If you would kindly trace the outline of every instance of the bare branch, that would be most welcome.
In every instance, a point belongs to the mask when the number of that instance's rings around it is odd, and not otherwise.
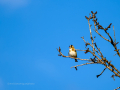
[[[102,73],[106,70],[106,66],[105,68],[98,76],[97,74],[97,78],[102,75]]]
[[[91,64],[97,64],[99,63],[90,62],[92,63],[87,63],[79,65],[73,66],[70,68],[74,68],[80,66]]]
[[[92,61],[90,59],[86,59],[76,58],[70,56],[66,56],[62,54],[63,53],[59,50],[60,48],[59,46],[59,49],[57,49],[59,53],[58,56],[62,56],[63,57],[75,59],[85,61]]]
[[[113,89],[115,90],[120,89],[120,87],[115,88],[117,89]]]
[[[86,46],[89,45],[93,48],[91,44],[90,43],[85,41],[84,38],[85,37],[81,37],[85,43]],[[97,53],[100,57],[101,56],[99,52],[94,48],[94,49]]]
[[[118,76],[120,78],[120,71],[118,71],[119,70],[114,67],[114,65],[111,64],[111,62],[108,62],[108,60],[102,57],[102,59],[100,59],[92,51],[89,50],[89,52],[98,59],[98,63],[99,63],[103,65],[115,74],[115,76]],[[112,70],[115,69],[116,71]],[[106,63],[108,63],[106,64]],[[109,64],[107,65],[107,64]],[[113,67],[111,68],[111,67]]]
[[[102,57],[103,56],[101,50],[100,52],[100,48],[98,48],[96,43],[94,43],[95,46],[100,53],[102,55],[98,55]],[[98,54],[99,54],[99,53],[98,52]]]
[[[109,42],[112,42],[108,39],[107,39],[101,35],[98,31],[99,30],[95,30],[93,29],[96,33],[104,39]]]
[[[115,51],[116,51],[118,56],[120,57],[120,54],[119,49],[118,51],[116,44],[117,46],[115,35],[115,31],[113,26],[114,34],[114,40],[116,41],[113,41],[113,40],[109,33],[107,32],[108,28],[110,28],[112,24],[111,22],[107,28],[105,28],[101,25],[100,25],[98,21],[97,23],[97,19],[95,15],[97,13],[93,13],[93,11],[91,11],[92,15],[92,16],[91,20],[92,18],[94,23],[95,29],[94,31],[104,39],[112,44],[115,49]],[[104,38],[106,37],[104,37],[99,33],[98,33],[99,28],[100,29],[104,30],[106,34],[107,34],[110,39],[111,40]],[[98,28],[98,29],[96,28],[97,26]],[[87,20],[89,20],[88,18]]]
[[[88,19],[88,22],[90,34],[91,41],[92,43],[93,51],[94,53],[94,50],[93,39],[92,35],[91,26],[89,21],[90,19]],[[91,13],[89,17],[90,18],[91,17]]]
[[[111,77],[112,77],[114,81],[115,81],[115,80],[114,76],[116,75],[112,75]]]
[[[93,13],[93,11],[91,11],[92,15],[92,17],[91,17],[91,13],[89,17],[85,16],[85,17],[88,21],[89,29],[90,33],[90,37],[92,44],[87,41],[85,41],[84,37],[81,37],[83,40],[84,41],[86,50],[76,49],[78,51],[85,51],[85,55],[87,53],[91,53],[93,58],[87,59],[75,58],[70,56],[66,56],[62,54],[60,47],[58,48],[60,49],[57,49],[59,53],[59,56],[65,57],[69,58],[76,59],[83,61],[89,61],[89,62],[82,64],[70,67],[73,68],[75,68],[77,71],[77,67],[80,66],[82,66],[92,64],[100,64],[105,66],[103,71],[98,75],[97,74],[97,78],[102,75],[105,70],[108,69],[112,72],[113,72],[113,75],[111,77],[115,80],[114,76],[115,78],[115,76],[120,78],[120,71],[110,62],[112,61],[108,61],[101,51],[100,48],[99,49],[96,43],[93,43],[95,39],[95,36],[93,39],[91,28],[92,25],[90,25],[90,21],[92,18],[93,23],[94,21],[94,26],[95,30],[93,29],[97,34],[105,40],[111,43],[115,49],[114,51],[118,52],[116,53],[120,58],[120,54],[119,50],[120,50],[119,48],[118,50],[116,45],[118,44],[118,42],[116,43],[116,40],[114,26],[113,27],[114,35],[114,39],[112,38],[108,32],[107,32],[110,27],[111,27],[112,23],[111,22],[107,28],[105,28],[97,22],[97,20],[96,16],[97,12]],[[100,31],[100,29],[105,31],[105,32],[108,36],[109,38],[108,39],[100,34],[98,31],[99,29]],[[120,87],[117,88],[113,90],[116,90],[120,88]],[[89,48],[86,46],[90,46]]]
[[[74,49],[77,51],[86,51],[86,50]]]
[[[114,27],[113,25],[114,37],[114,43],[116,43],[115,31]]]
[[[120,77],[120,71],[114,67],[115,66],[110,63],[110,62],[109,63],[107,59],[103,58],[103,56],[100,50],[98,47],[96,47],[100,53],[100,54],[97,52],[99,56],[101,54],[101,59],[100,58],[98,58],[98,56],[93,52],[89,50],[89,51],[86,52],[90,52],[92,55],[95,56],[97,59],[99,64],[99,63],[105,66],[105,67],[107,67],[110,71],[112,71],[116,76]],[[89,42],[87,42],[84,40],[84,37],[81,37],[83,40],[88,45],[90,45],[93,48],[92,45]],[[116,71],[114,71],[115,69]],[[97,51],[96,49],[95,49]],[[106,63],[108,63],[106,64]],[[109,64],[107,65],[107,64]],[[108,66],[108,65],[110,65]],[[111,68],[111,67],[113,67]]]

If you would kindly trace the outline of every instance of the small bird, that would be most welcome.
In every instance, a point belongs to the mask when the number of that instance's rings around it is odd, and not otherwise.
[[[70,48],[69,51],[69,56],[71,56],[72,57],[77,58],[77,53],[73,45],[70,45],[69,48]],[[78,62],[77,59],[75,59],[75,62]]]

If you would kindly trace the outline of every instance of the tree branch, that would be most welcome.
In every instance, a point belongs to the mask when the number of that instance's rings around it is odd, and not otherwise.
[[[103,71],[98,75],[97,74],[97,78],[102,75],[102,73],[106,70],[106,66]]]
[[[109,42],[111,42],[111,41],[102,36],[98,31],[93,29],[96,33],[104,39]]]
[[[91,64],[97,64],[99,63],[92,62],[91,63],[87,63],[79,65],[73,66],[70,68],[75,68],[75,69],[79,66],[81,66]]]
[[[57,49],[59,53],[58,56],[62,56],[63,57],[75,59],[85,61],[92,61],[90,59],[86,59],[76,58],[70,56],[66,56],[62,54],[60,47],[58,48],[60,49]]]
[[[120,87],[115,88],[117,89],[113,89],[115,90],[120,89]]]
[[[94,24],[95,28],[95,30],[94,31],[105,40],[111,43],[115,49],[115,51],[116,51],[118,56],[120,57],[120,53],[119,50],[118,50],[116,45],[119,43],[116,43],[115,33],[114,27],[113,26],[114,34],[114,39],[115,41],[113,41],[113,40],[109,33],[107,32],[108,28],[110,28],[112,24],[111,22],[107,28],[103,28],[103,26],[98,23],[100,22],[97,22],[97,19],[95,14],[98,12],[93,13],[93,11],[91,11],[92,15],[93,16],[89,19],[93,19]],[[110,39],[111,40],[109,40],[104,37],[99,33],[98,33],[99,28],[100,29],[104,30],[106,34],[107,34]],[[96,28],[97,26],[98,28],[98,29]],[[87,18],[87,20],[88,20],[88,19]]]

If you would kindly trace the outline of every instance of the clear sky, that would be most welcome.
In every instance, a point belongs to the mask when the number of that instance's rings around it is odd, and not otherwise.
[[[101,65],[90,65],[78,67],[78,72],[74,68],[70,69],[71,66],[78,65],[86,62],[80,61],[76,63],[73,59],[67,58],[59,57],[56,49],[60,46],[64,55],[68,55],[69,45],[74,45],[76,49],[85,49],[85,45],[80,37],[84,36],[86,41],[90,41],[90,37],[88,23],[84,16],[88,16],[91,11],[95,12],[96,11],[98,12],[97,15],[99,23],[105,27],[106,27],[111,23],[115,26],[116,34],[117,41],[120,42],[120,35],[119,37],[120,29],[120,0],[0,0],[0,90],[112,90],[120,86],[120,79],[118,78],[114,81],[111,77],[112,73],[107,69],[99,78],[96,78],[96,75],[100,74],[105,67]],[[97,36],[96,41],[98,46],[101,50],[104,55],[107,59],[112,61],[112,64],[116,66],[120,71],[120,59],[117,55],[113,56],[115,54],[114,49],[111,44],[105,41],[93,32],[93,36]],[[80,58],[84,58],[88,59],[92,54],[85,54],[79,51],[77,56]],[[113,28],[109,29],[110,34],[114,37]],[[106,36],[103,31],[99,32]],[[120,44],[118,44],[118,48],[120,48]]]

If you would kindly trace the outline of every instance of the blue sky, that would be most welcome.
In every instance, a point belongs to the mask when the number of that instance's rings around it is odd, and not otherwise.
[[[86,41],[90,41],[89,29],[87,21],[84,16],[88,16],[91,11],[95,12],[96,11],[98,12],[97,15],[99,23],[105,27],[106,27],[111,23],[115,26],[116,34],[117,41],[120,42],[119,36],[120,30],[119,31],[120,22],[119,24],[120,18],[120,0],[0,0],[0,90],[112,90],[120,85],[120,79],[118,78],[114,81],[111,77],[112,73],[108,70],[105,71],[102,76],[96,79],[96,75],[100,74],[105,67],[101,65],[90,65],[79,67],[77,72],[74,68],[70,69],[71,66],[78,65],[86,62],[80,60],[77,64],[73,59],[68,58],[58,57],[58,53],[56,49],[60,46],[64,55],[68,55],[69,45],[73,44],[76,49],[85,49],[84,43],[80,37],[84,36]],[[119,62],[120,64],[120,59],[117,55],[113,56],[115,54],[114,49],[112,45],[102,39],[96,34],[93,32],[93,36],[97,36],[96,43],[108,60],[112,60],[112,64],[113,64],[120,70]],[[78,52],[78,58],[88,58],[92,55],[88,54],[84,54],[84,52]],[[112,27],[108,32],[113,36],[114,36]],[[25,85],[19,84],[22,83],[27,83],[30,85]],[[103,31],[99,32],[106,36]],[[120,48],[120,43],[117,47]],[[19,83],[18,85],[15,85],[15,83]]]

